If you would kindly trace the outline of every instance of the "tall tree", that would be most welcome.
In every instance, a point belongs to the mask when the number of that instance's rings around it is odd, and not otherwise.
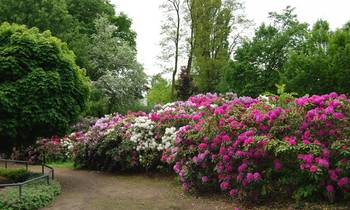
[[[184,17],[185,22],[188,29],[187,39],[185,40],[186,44],[185,43],[187,54],[187,65],[182,68],[180,74],[179,82],[178,87],[178,94],[179,98],[185,100],[188,96],[189,98],[189,94],[193,92],[193,88],[192,77],[191,73],[193,61],[194,42],[194,23],[193,25],[194,20],[193,5],[194,5],[193,0],[185,0],[184,9],[185,16]]]
[[[183,65],[186,66],[186,72],[182,69],[182,76],[187,75],[189,79],[194,81],[192,85],[197,87],[190,87],[189,93],[195,89],[201,92],[216,91],[218,90],[223,73],[229,62],[232,51],[238,39],[238,36],[231,37],[238,24],[245,22],[244,15],[237,11],[242,11],[243,7],[237,0],[166,0],[163,6],[166,15],[164,23],[162,27],[162,34],[164,38],[161,43],[163,50],[162,59],[168,63],[175,61],[170,68],[172,73],[172,99],[175,95],[175,81],[179,66]],[[183,61],[186,56],[187,61]]]
[[[238,20],[235,14],[239,7],[237,7],[238,2],[234,0],[192,0],[191,7],[191,11],[193,35],[193,55],[195,59],[194,65],[195,73],[195,82],[200,92],[204,92],[217,91],[222,76],[229,63],[230,57],[230,40],[229,40],[235,25]]]
[[[181,11],[183,0],[165,0],[164,4],[161,5],[164,11],[166,16],[166,20],[162,26],[162,32],[163,38],[161,42],[161,45],[163,49],[162,53],[163,53],[162,57],[166,62],[173,60],[174,64],[172,68],[172,74],[171,93],[171,97],[174,101],[175,97],[175,88],[176,76],[178,71],[180,52],[180,41],[181,35],[180,37],[181,29],[181,15],[182,11]]]
[[[251,40],[247,40],[236,50],[233,62],[231,62],[231,67],[226,71],[224,79],[225,79],[230,91],[233,91],[241,95],[245,95],[256,96],[267,91],[271,92],[275,92],[276,89],[275,84],[280,83],[280,76],[283,72],[285,64],[287,61],[291,51],[301,48],[307,32],[307,24],[299,22],[291,7],[287,7],[282,13],[270,13],[270,18],[273,23],[269,25],[263,24],[256,30],[255,35]]]

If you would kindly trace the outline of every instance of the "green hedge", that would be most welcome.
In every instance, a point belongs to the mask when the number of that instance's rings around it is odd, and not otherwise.
[[[30,184],[24,186],[23,191],[22,197],[23,198],[19,199],[19,195],[18,188],[14,187],[8,188],[0,192],[0,210],[33,210],[45,207],[53,201],[56,196],[60,194],[61,190],[60,184],[53,180],[49,186],[44,180]]]
[[[9,179],[14,182],[22,182],[26,180],[30,177],[31,173],[24,169],[8,169],[0,168],[0,176],[4,177],[5,178]]]

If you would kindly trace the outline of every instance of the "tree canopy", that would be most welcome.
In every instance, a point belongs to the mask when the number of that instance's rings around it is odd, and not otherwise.
[[[74,53],[68,49],[67,45],[51,35],[47,30],[41,34],[37,28],[28,29],[24,26],[15,24],[4,23],[0,27],[0,116],[0,147],[12,145],[8,142],[20,144],[27,144],[34,140],[39,136],[47,136],[59,134],[64,134],[72,123],[77,119],[80,113],[84,111],[87,103],[89,92],[89,83],[82,70],[76,65]]]
[[[284,66],[288,58],[291,51],[300,48],[303,40],[307,31],[307,25],[299,22],[293,13],[293,9],[289,7],[281,13],[271,13],[270,16],[272,23],[271,25],[262,24],[256,31],[254,37],[243,42],[243,44],[235,50],[235,55],[230,67],[225,74],[225,82],[228,86],[228,89],[242,95],[257,96],[265,92],[275,92],[276,89],[275,84],[280,83],[280,74],[284,71]]]
[[[295,91],[301,95],[308,94],[320,94],[335,91],[341,93],[350,93],[350,85],[349,81],[350,63],[349,57],[350,43],[350,34],[349,28],[345,27],[332,32],[327,21],[320,20],[313,26],[312,30],[308,33],[301,49],[291,53],[285,67],[285,71],[282,77],[282,82],[286,84],[289,91]]]
[[[0,5],[0,23],[6,21],[11,23],[15,23],[27,25],[29,27],[38,27],[41,31],[50,30],[53,35],[68,43],[68,46],[73,50],[77,57],[77,61],[78,65],[89,70],[91,64],[88,55],[90,48],[91,35],[95,33],[94,20],[101,15],[107,16],[111,23],[117,27],[117,33],[114,35],[119,37],[128,42],[131,47],[136,48],[136,33],[130,29],[132,21],[124,14],[116,15],[114,7],[109,0],[57,0],[53,1],[43,0],[23,0],[19,1],[15,0],[3,0]]]
[[[172,101],[171,94],[171,86],[167,80],[161,77],[162,76],[158,74],[158,75],[153,76],[151,83],[151,88],[148,92],[147,96],[146,96],[148,104],[148,105],[152,107],[158,104],[165,104]]]

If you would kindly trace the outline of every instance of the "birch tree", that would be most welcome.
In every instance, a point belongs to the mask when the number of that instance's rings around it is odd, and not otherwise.
[[[172,72],[171,95],[171,97],[174,101],[175,97],[175,85],[177,72],[178,72],[180,56],[181,52],[180,53],[181,48],[180,44],[182,36],[181,34],[182,18],[181,19],[182,12],[182,8],[183,0],[166,0],[161,6],[164,12],[165,16],[165,20],[161,28],[162,41],[161,42],[162,52],[161,59],[167,63],[173,62],[173,66],[169,68],[165,69]]]

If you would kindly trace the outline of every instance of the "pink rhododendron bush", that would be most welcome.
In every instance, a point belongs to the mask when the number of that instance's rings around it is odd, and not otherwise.
[[[178,176],[185,191],[204,191],[208,192],[220,190],[233,197],[256,201],[276,195],[280,196],[292,196],[297,200],[308,198],[323,199],[333,202],[350,198],[350,124],[349,120],[350,110],[350,100],[344,95],[332,93],[326,95],[295,98],[288,95],[253,98],[247,97],[238,97],[233,94],[221,96],[211,94],[194,96],[185,102],[178,102],[157,107],[150,113],[130,113],[125,116],[116,114],[99,119],[87,132],[72,133],[69,137],[72,143],[72,153],[75,163],[80,166],[100,170],[153,170],[160,167],[173,169]]]
[[[195,189],[211,189],[219,188],[233,196],[255,200],[276,193],[294,196],[295,200],[313,196],[318,197],[323,196],[331,201],[348,197],[350,168],[349,113],[349,100],[346,96],[334,94],[299,98],[295,100],[290,98],[282,101],[278,97],[266,99],[236,98],[217,107],[207,106],[205,110],[198,113],[201,117],[196,118],[190,124],[179,129],[175,145],[176,153],[170,155],[176,156],[174,162],[174,168],[186,190]]]

